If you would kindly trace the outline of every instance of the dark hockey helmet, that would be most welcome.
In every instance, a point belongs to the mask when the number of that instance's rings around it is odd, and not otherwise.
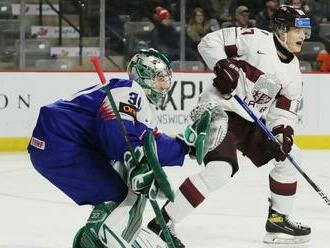
[[[282,32],[286,33],[288,32],[290,27],[303,28],[306,36],[306,39],[310,38],[311,33],[311,29],[310,18],[308,18],[304,11],[300,8],[288,5],[281,5],[276,11],[273,17],[273,28],[275,32]]]

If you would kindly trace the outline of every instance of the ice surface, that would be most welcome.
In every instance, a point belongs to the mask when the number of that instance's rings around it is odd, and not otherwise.
[[[190,216],[177,226],[179,235],[189,248],[308,248],[330,248],[330,208],[301,176],[298,186],[297,198],[293,218],[312,226],[312,241],[307,245],[271,246],[262,243],[268,206],[267,200],[268,194],[268,173],[271,168],[271,164],[258,169],[253,166],[246,158],[240,157],[240,171],[228,184],[208,198],[203,205],[196,209]],[[0,248],[70,248],[74,235],[80,226],[84,225],[91,210],[89,206],[79,207],[35,171],[29,161],[27,154],[0,154]],[[303,153],[303,162],[301,166],[310,177],[330,196],[330,151],[305,151]],[[171,168],[166,170],[175,189],[186,176],[196,173],[201,169],[194,161],[187,160],[183,168]],[[152,208],[148,205],[145,215],[145,224],[153,215]]]

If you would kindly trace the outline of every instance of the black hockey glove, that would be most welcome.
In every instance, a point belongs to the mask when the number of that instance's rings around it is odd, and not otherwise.
[[[239,77],[239,68],[237,65],[237,60],[233,59],[220,59],[216,64],[214,68],[214,72],[216,76],[213,80],[213,86],[217,88],[222,95],[230,95],[237,86],[238,81]]]
[[[274,158],[278,161],[284,161],[286,158],[287,154],[291,151],[293,144],[293,140],[294,132],[291,126],[277,125],[279,126],[274,127],[272,131],[272,132],[275,136],[280,142],[282,144],[280,148],[275,142],[271,141],[272,152],[274,153]]]

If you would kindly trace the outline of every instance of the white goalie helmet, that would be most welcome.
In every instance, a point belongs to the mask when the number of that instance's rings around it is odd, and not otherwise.
[[[172,71],[170,67],[170,62],[166,55],[152,48],[148,49],[141,49],[130,61],[127,68],[129,79],[138,82],[144,90],[148,98],[151,102],[157,106],[161,104],[163,99],[165,98],[171,87]]]

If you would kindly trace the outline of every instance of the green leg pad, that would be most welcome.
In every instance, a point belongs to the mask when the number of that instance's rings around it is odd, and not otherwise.
[[[106,218],[118,205],[117,203],[109,203],[105,204],[100,204],[94,207],[93,211],[90,215],[86,225],[84,227],[80,228],[75,237],[73,243],[73,248],[104,248],[103,244],[99,241],[98,234],[98,232],[102,224]]]

